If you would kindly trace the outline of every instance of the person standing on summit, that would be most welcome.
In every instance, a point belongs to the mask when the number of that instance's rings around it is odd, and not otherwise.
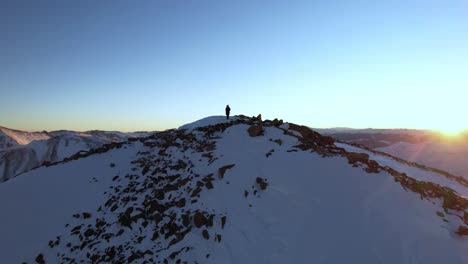
[[[230,110],[231,110],[228,104],[225,109],[226,115],[227,118],[225,119],[229,119],[230,114]]]

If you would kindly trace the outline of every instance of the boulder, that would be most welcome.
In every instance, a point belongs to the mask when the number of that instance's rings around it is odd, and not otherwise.
[[[262,135],[263,131],[262,125],[260,124],[258,125],[251,125],[253,126],[249,127],[248,132],[251,137],[254,137]]]
[[[45,264],[44,256],[41,254],[39,254],[36,258],[36,260],[35,258],[36,263],[41,264]]]
[[[194,225],[198,228],[199,228],[204,225],[206,225],[207,221],[207,217],[206,219],[205,216],[200,212],[196,212],[194,215]]]

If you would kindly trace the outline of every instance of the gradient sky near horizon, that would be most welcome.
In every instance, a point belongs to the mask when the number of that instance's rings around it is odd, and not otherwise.
[[[277,118],[314,127],[395,128],[412,128],[454,131],[468,128],[468,0],[324,1],[198,1],[192,0],[128,1],[0,1],[0,126],[26,130],[53,130],[60,129],[83,130],[96,129],[130,131],[167,129],[211,115],[223,115],[225,105],[229,103],[233,114],[262,115],[266,118]]]

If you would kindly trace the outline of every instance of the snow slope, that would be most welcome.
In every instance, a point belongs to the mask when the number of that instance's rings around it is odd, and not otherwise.
[[[197,124],[217,124],[212,126],[190,125],[186,129],[161,132],[146,138],[111,144],[52,166],[35,169],[0,185],[0,209],[2,213],[0,228],[1,263],[33,262],[60,263],[92,262],[167,263],[294,263],[468,263],[468,237],[457,234],[461,227],[466,227],[466,200],[438,185],[417,181],[410,177],[421,177],[426,171],[411,170],[396,163],[393,171],[370,160],[380,158],[374,153],[367,158],[359,154],[367,151],[353,146],[334,143],[332,139],[321,136],[304,127],[288,124],[277,127],[263,123],[263,135],[249,136],[248,130],[258,123],[246,117],[227,123],[214,116]],[[423,179],[437,181],[437,174]],[[441,192],[455,196],[437,196]]]

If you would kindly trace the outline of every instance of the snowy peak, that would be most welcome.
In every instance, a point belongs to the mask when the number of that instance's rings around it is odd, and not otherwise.
[[[46,132],[27,132],[16,130],[11,129],[0,126],[0,150],[12,147],[18,145],[25,145],[35,140],[46,140],[52,137]],[[2,142],[7,142],[6,144],[2,144]]]
[[[355,146],[337,142],[306,127],[276,120],[239,116],[232,120],[225,121],[215,117],[174,130],[160,132],[144,138],[134,138],[124,142],[107,144],[87,152],[78,153],[63,161],[38,168],[0,185],[0,209],[4,214],[0,228],[0,246],[5,252],[2,260],[8,263],[26,262],[53,263],[206,263],[377,263],[466,263],[468,259],[468,205],[462,184],[446,177]]]
[[[234,120],[238,120],[240,116],[234,116],[229,119],[226,118],[226,116],[208,116],[210,117],[203,118],[194,122],[190,123],[184,125],[179,127],[178,129],[185,129],[192,130],[197,128],[202,127],[220,124],[223,123],[228,123]]]

